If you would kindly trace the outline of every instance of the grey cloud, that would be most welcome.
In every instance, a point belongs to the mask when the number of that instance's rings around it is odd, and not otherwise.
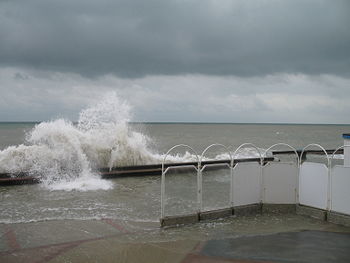
[[[106,75],[94,78],[87,78],[78,74],[45,72],[34,70],[25,70],[17,68],[0,68],[0,121],[38,121],[64,117],[74,121],[78,118],[79,111],[88,105],[99,100],[106,93],[116,91],[119,96],[129,102],[133,110],[134,121],[225,122],[328,123],[349,123],[350,102],[350,78],[328,75],[313,76],[300,74],[295,75],[281,74],[258,77],[210,76],[205,75],[159,76],[150,76],[134,79],[119,78],[113,75]],[[334,90],[339,91],[337,95]]]
[[[0,1],[0,65],[5,66],[14,66],[66,72],[73,72],[89,76],[96,76],[110,73],[123,77],[133,78],[148,75],[169,75],[192,74],[255,76],[284,72],[290,73],[350,75],[350,1],[344,0],[276,1],[248,1],[242,0],[230,1],[224,0],[216,1],[206,0],[178,1],[151,0],[147,1],[113,0],[91,1],[83,0],[67,1],[28,0],[24,1]]]

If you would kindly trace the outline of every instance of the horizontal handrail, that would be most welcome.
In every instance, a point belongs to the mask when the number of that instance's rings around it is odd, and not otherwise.
[[[305,149],[304,154],[316,154],[325,155],[325,152],[322,150],[306,150]],[[275,155],[293,154],[295,152],[291,150],[286,150],[284,151],[272,151],[272,154]],[[331,154],[336,150],[332,149],[328,149],[324,151],[328,152],[327,153],[327,154]],[[296,150],[297,154],[300,156],[302,152],[302,150]],[[338,151],[341,155],[343,153],[343,149],[341,149]]]

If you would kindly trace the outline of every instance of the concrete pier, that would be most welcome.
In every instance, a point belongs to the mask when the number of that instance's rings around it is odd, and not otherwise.
[[[101,178],[106,179],[110,179],[124,177],[148,176],[157,175],[161,175],[162,171],[162,164],[151,164],[149,165],[140,165],[119,167],[115,167],[111,169],[107,168],[100,168],[96,173],[100,174]],[[16,174],[0,173],[0,186],[18,185],[27,184],[33,184],[40,183],[39,178],[25,173]],[[183,162],[181,163],[169,163],[165,164],[165,168],[172,166],[177,167],[193,165],[197,165],[197,162]],[[209,160],[207,161],[203,161],[201,165],[214,164],[221,164],[230,163],[230,160]],[[241,159],[235,159],[233,163],[258,162],[261,160],[258,158],[245,158]],[[275,159],[272,157],[268,157],[263,159],[265,161],[272,161]]]

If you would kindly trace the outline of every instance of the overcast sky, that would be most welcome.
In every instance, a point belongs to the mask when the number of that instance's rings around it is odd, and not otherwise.
[[[76,120],[80,110],[111,91],[115,91],[132,106],[134,121],[249,122],[308,123],[350,123],[350,0],[250,0],[142,0],[138,1],[104,0],[0,0],[0,121],[27,121],[46,120],[62,117]]]

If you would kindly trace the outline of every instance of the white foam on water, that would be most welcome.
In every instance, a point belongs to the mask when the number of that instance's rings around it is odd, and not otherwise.
[[[336,154],[332,157],[335,159],[338,159],[343,160],[344,159],[344,155],[342,154]]]
[[[107,190],[112,188],[113,183],[100,179],[96,172],[97,168],[144,164],[156,162],[159,156],[152,153],[148,148],[149,138],[141,133],[131,130],[128,124],[130,117],[130,106],[125,102],[120,100],[115,93],[108,93],[99,102],[84,110],[80,114],[78,124],[74,125],[71,121],[60,119],[41,123],[35,126],[26,136],[26,143],[16,146],[11,146],[0,152],[0,173],[28,173],[39,177],[44,186],[52,190],[78,190],[82,191],[93,190]]]
[[[50,183],[46,184],[45,181],[42,185],[47,188],[51,190],[61,190],[70,191],[75,190],[82,191],[103,190],[109,190],[113,188],[113,186],[110,181],[103,180],[97,176],[95,175],[87,174],[89,175],[80,176],[70,180],[67,180],[63,179],[58,181],[54,183]]]
[[[265,157],[269,155],[271,153],[266,153],[268,154],[264,155],[265,151],[265,149],[259,148],[259,153],[256,148],[250,147],[241,148],[238,152],[232,151],[230,152],[232,157],[235,159],[257,158]],[[223,154],[219,154],[214,158],[217,160],[221,160],[230,159],[230,155],[227,153],[221,153]]]

